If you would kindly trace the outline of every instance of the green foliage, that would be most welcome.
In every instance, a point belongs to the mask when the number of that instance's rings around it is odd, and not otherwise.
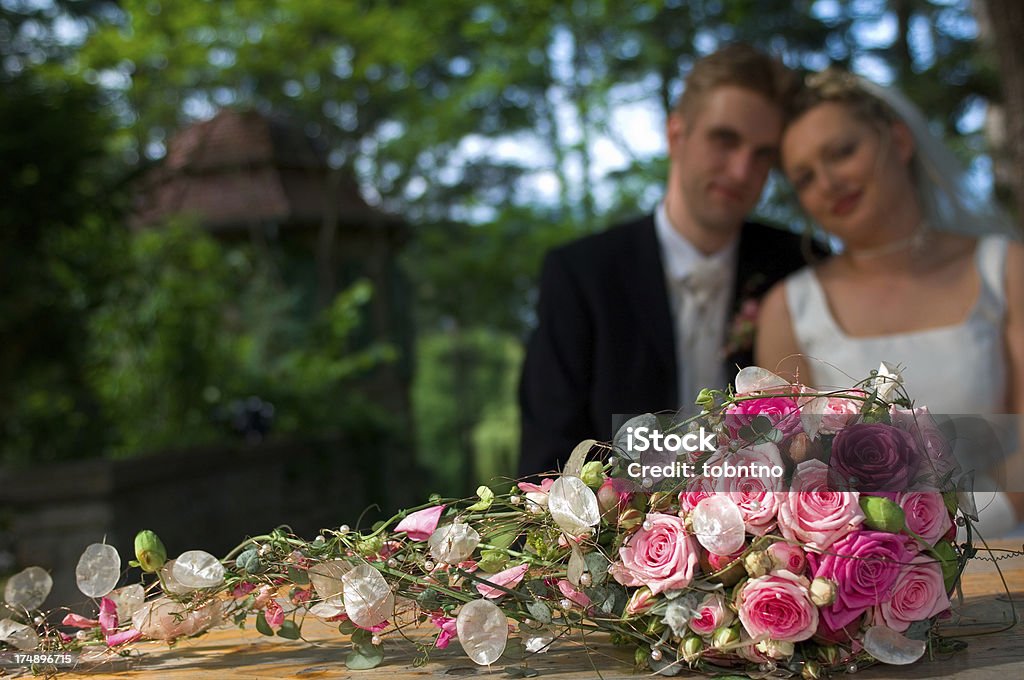
[[[433,473],[439,491],[446,495],[462,495],[497,476],[514,474],[518,452],[518,427],[515,391],[522,354],[521,348],[514,338],[482,328],[426,335],[418,341],[417,362],[419,367],[413,387],[412,401],[417,428],[418,462]]]
[[[112,282],[89,320],[91,383],[109,420],[117,427],[112,453],[123,456],[147,450],[221,440],[231,435],[219,416],[231,401],[255,395],[275,406],[275,433],[341,431],[355,419],[382,420],[346,392],[353,379],[394,355],[387,346],[377,345],[355,350],[349,340],[359,323],[361,307],[370,299],[369,284],[361,281],[340,294],[313,324],[305,324],[295,314],[301,296],[277,281],[270,262],[242,249],[226,249],[203,232],[181,223],[139,234],[128,243],[122,273]]]
[[[104,268],[121,236],[116,226],[119,197],[111,188],[110,174],[104,153],[109,123],[99,111],[98,95],[93,88],[77,84],[51,85],[28,73],[6,80],[0,102],[0,183],[17,198],[0,202],[0,335],[4,340],[0,345],[0,460],[53,460],[103,445],[103,420],[83,374],[84,320],[90,311],[96,290],[110,275]]]

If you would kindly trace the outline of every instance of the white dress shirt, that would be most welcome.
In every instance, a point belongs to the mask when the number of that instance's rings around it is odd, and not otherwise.
[[[694,401],[701,388],[725,389],[726,383],[722,352],[726,340],[727,320],[736,264],[738,238],[734,238],[726,247],[706,257],[673,227],[662,202],[655,214],[655,222],[672,313],[675,341],[680,407],[686,414],[698,411]]]

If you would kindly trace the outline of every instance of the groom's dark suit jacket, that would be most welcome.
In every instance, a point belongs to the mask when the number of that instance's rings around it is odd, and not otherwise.
[[[538,308],[538,326],[529,341],[519,389],[521,417],[520,477],[558,468],[580,441],[588,438],[611,441],[613,415],[664,411],[679,408],[673,322],[653,216],[648,216],[553,249],[546,258],[542,270]],[[771,285],[804,264],[798,235],[748,222],[742,227],[730,319],[744,300],[762,295]],[[723,357],[729,378],[735,377],[736,365],[750,365],[750,352]]]

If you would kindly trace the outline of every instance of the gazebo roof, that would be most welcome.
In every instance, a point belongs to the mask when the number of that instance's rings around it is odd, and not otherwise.
[[[196,216],[204,228],[219,233],[247,230],[258,225],[272,226],[283,231],[318,227],[329,205],[326,186],[330,172],[323,150],[297,126],[251,111],[224,109],[211,119],[191,125],[171,138],[165,158],[144,175],[136,200],[132,225],[139,227],[153,225],[172,215],[185,214]],[[363,198],[354,179],[346,173],[340,179],[334,198],[339,222],[342,226],[397,226],[402,220],[370,207]]]

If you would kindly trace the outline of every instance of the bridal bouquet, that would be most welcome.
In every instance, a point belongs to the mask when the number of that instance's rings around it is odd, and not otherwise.
[[[69,613],[57,625],[39,612],[51,585],[47,572],[31,567],[9,579],[4,591],[9,617],[0,621],[0,645],[44,655],[98,648],[126,654],[137,640],[167,641],[197,635],[222,622],[254,626],[262,634],[298,639],[309,616],[334,623],[351,638],[350,669],[372,668],[382,661],[384,647],[412,628],[430,633],[420,650],[423,656],[456,640],[475,663],[489,665],[545,652],[566,636],[604,630],[615,643],[632,648],[636,665],[668,676],[688,669],[708,674],[793,675],[815,678],[877,662],[907,665],[942,643],[931,624],[945,613],[970,545],[955,545],[956,526],[966,522],[956,491],[958,471],[926,411],[899,397],[898,378],[884,368],[853,390],[816,393],[756,367],[740,372],[735,393],[701,392],[702,415],[681,423],[647,414],[630,420],[612,443],[581,442],[562,471],[497,493],[482,486],[476,498],[460,501],[433,500],[362,532],[341,525],[307,541],[280,530],[248,539],[223,559],[192,549],[169,561],[158,536],[143,530],[136,538],[133,582],[122,586],[121,558],[112,546],[94,543],[82,556],[77,572],[79,588],[98,603],[95,619]],[[520,664],[512,674],[536,674]]]

